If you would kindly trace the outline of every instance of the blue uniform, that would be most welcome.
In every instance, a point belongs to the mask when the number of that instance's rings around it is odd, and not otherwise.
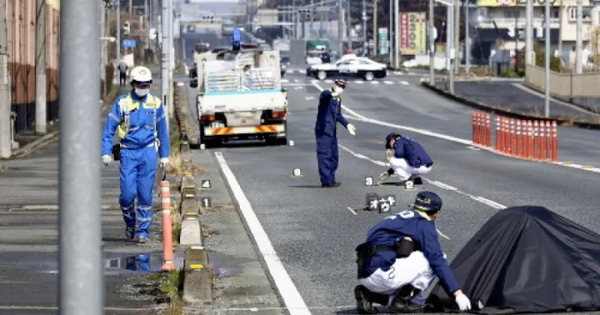
[[[406,210],[386,218],[371,228],[367,235],[367,243],[372,247],[382,246],[393,247],[399,245],[402,238],[407,236],[413,239],[429,262],[432,269],[442,285],[447,292],[452,293],[460,288],[444,256],[439,243],[437,231],[434,222],[421,214],[417,211],[411,210]],[[380,268],[386,272],[394,263],[396,259],[396,252],[392,251],[377,251],[372,257],[369,265],[365,266],[366,275],[370,275]]]
[[[409,138],[403,136],[398,138],[397,138],[394,144],[394,157],[406,160],[409,165],[415,168],[418,168],[422,166],[429,166],[433,165],[433,161],[422,146],[417,142]]]
[[[241,35],[240,31],[237,27],[233,29],[232,36],[232,44],[233,50],[239,50],[241,45]]]
[[[136,256],[127,258],[126,263],[126,269],[136,271],[151,271],[150,262],[150,256],[148,255],[138,255]]]
[[[160,158],[169,158],[169,138],[164,107],[159,97],[149,94],[140,98],[132,91],[129,93],[121,96],[116,99],[105,123],[103,133],[101,151],[102,155],[110,155],[113,144],[113,138],[116,130],[120,139],[120,188],[121,192],[119,200],[125,223],[127,227],[134,227],[136,223],[136,214],[134,210],[134,203],[136,196],[138,200],[137,215],[138,224],[135,233],[135,237],[149,237],[149,229],[151,222],[152,197],[157,166],[157,146]]]
[[[337,122],[341,123],[345,128],[349,123],[344,117],[341,112],[341,97],[332,95],[332,88],[324,91],[320,94],[315,131],[317,150],[317,156],[320,178],[322,184],[335,184],[335,173],[338,167],[339,156],[336,130],[337,128]]]

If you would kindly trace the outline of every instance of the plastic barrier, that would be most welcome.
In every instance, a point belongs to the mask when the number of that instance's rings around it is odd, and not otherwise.
[[[495,121],[493,124],[489,114],[481,112],[472,112],[472,140],[474,145],[484,147],[492,147],[491,135],[494,134],[495,142],[493,146],[495,151],[516,157],[536,160],[557,161],[557,125],[556,121],[541,120],[526,120],[516,119],[499,116],[495,116]],[[494,132],[490,131],[492,126],[496,126]]]
[[[174,258],[172,232],[171,204],[170,191],[170,187],[169,182],[163,179],[161,182],[161,203],[162,217],[163,239],[163,257],[164,263],[161,269],[164,271],[175,270],[174,262]]]

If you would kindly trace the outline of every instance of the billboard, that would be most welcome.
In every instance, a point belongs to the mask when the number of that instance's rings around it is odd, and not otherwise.
[[[426,39],[427,29],[426,16],[425,12],[404,12],[399,14],[399,28],[400,30],[399,35],[400,51],[402,55],[414,55],[425,54],[427,50],[426,45]]]
[[[526,6],[526,0],[477,0],[477,6],[482,7],[505,7]],[[546,0],[532,0],[535,7],[545,6]],[[560,0],[550,0],[550,6],[556,7],[560,5]]]

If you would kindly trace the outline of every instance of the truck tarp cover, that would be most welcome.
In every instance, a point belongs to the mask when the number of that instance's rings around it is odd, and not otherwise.
[[[543,207],[537,206],[520,206],[505,209],[494,215],[473,237],[453,261],[450,266],[463,291],[471,300],[474,307],[479,299],[485,307],[478,312],[488,314],[512,312],[521,313],[560,311],[593,310],[600,310],[600,235]],[[428,304],[435,307],[432,311],[445,312],[456,310],[454,298],[450,298],[438,282],[429,296]]]

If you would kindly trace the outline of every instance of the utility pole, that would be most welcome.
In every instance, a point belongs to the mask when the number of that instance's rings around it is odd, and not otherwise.
[[[454,17],[455,3],[450,3],[447,8],[447,13],[448,17],[447,22],[447,47],[449,62],[449,92],[453,94],[454,92],[454,77],[455,57],[454,37],[453,39],[455,23]]]
[[[36,31],[35,44],[36,62],[35,64],[36,80],[35,86],[36,90],[35,125],[36,133],[41,134],[46,134],[47,130],[47,126],[46,77],[46,0],[36,0]]]
[[[454,16],[454,47],[456,51],[455,65],[454,70],[455,74],[458,74],[459,70],[460,62],[460,53],[461,49],[460,40],[460,10],[461,0],[455,0]]]
[[[343,9],[343,0],[338,0],[338,57],[339,59],[342,55],[343,47],[343,34],[344,34],[343,30],[344,26],[343,21],[344,14]],[[312,6],[311,9],[312,11]]]
[[[562,65],[562,53],[563,49],[562,42],[562,31],[559,27],[558,34],[559,38],[558,39],[558,47],[559,57]],[[559,25],[562,26],[563,18],[563,0],[560,0],[559,7]]]
[[[374,55],[378,55],[377,43],[378,41],[378,25],[377,18],[378,0],[374,0],[373,3],[373,49]]]
[[[310,5],[310,21],[309,34],[309,38],[313,38],[314,20],[314,15],[315,11],[314,6],[314,0],[311,0]]]
[[[149,0],[145,0],[144,3],[145,25],[145,32],[149,39],[150,33],[149,34],[150,27],[150,23],[149,4]],[[147,49],[150,49],[150,40],[148,40],[147,43]],[[146,55],[147,52],[146,51],[144,55]]]
[[[59,298],[58,308],[61,315],[75,315],[79,314],[98,315],[104,314],[105,289],[102,261],[102,231],[100,147],[101,143],[101,113],[97,105],[101,98],[100,86],[96,80],[100,77],[100,19],[98,7],[87,1],[62,1],[60,13],[60,51],[59,98],[60,114],[59,199]]]
[[[169,60],[170,53],[169,40],[169,31],[168,2],[172,0],[162,0],[162,16],[161,14],[162,31],[161,38],[162,36],[161,55],[161,88],[163,104],[165,106],[170,106],[168,102],[169,89],[169,67],[170,69]],[[167,122],[169,125],[170,114],[170,110],[167,110]]]
[[[533,47],[533,1],[529,0],[531,1],[526,1],[526,30],[525,34],[526,38],[526,64],[528,65],[534,63],[533,59],[532,61]]]
[[[121,36],[120,38],[121,30],[121,23],[120,19],[121,15],[120,0],[117,0],[116,3],[116,58],[115,69],[119,64],[121,60],[120,50],[121,48]],[[119,73],[117,69],[116,77],[119,78]]]
[[[174,41],[174,19],[173,0],[168,0],[168,26],[169,36],[168,40],[169,54],[168,82],[169,98],[169,103],[164,103],[167,105],[167,109],[169,113],[168,118],[174,118],[174,103],[173,74],[175,66]]]
[[[551,38],[550,33],[550,0],[545,0],[545,15],[544,13],[545,20],[545,117],[549,119],[550,92],[550,53],[551,55],[550,46],[550,42]]]
[[[470,4],[469,0],[466,0],[464,4],[463,4],[465,8],[465,56],[466,74],[470,73],[470,56],[471,52],[470,33]]]
[[[400,51],[399,53],[400,48],[399,41],[399,0],[395,0],[394,5],[394,17],[395,15],[394,22],[395,20],[394,27],[395,31],[394,32],[394,43],[395,41],[394,50],[394,55],[395,53],[394,60],[395,70],[398,70],[400,67]]]
[[[575,74],[581,74],[583,66],[582,53],[582,17],[583,13],[582,10],[583,0],[577,0],[576,5],[576,61]]]
[[[352,32],[352,28],[351,7],[351,0],[346,0],[347,2],[346,20],[347,30],[348,45],[348,49],[351,50],[353,49]]]
[[[389,15],[388,13],[389,21],[389,27],[388,32],[389,36],[388,49],[390,64],[390,68],[392,65],[394,48],[393,43],[394,45],[394,36],[395,32],[393,30],[393,22],[392,24],[393,18],[394,7],[393,4],[393,0],[389,0]],[[434,0],[429,0],[432,1]]]
[[[129,3],[129,14],[132,15],[133,13],[133,0],[130,0]],[[119,1],[121,0],[116,0]]]
[[[0,157],[4,158],[8,158],[12,155],[11,122],[11,95],[8,71],[8,41],[7,18],[7,0],[0,0]]]
[[[430,84],[433,86],[435,83],[435,54],[436,50],[434,34],[435,34],[434,7],[434,0],[429,0],[429,31],[430,45],[429,49],[430,55],[430,70],[429,68]]]
[[[367,23],[366,4],[366,0],[362,0],[362,16],[363,42],[363,56],[366,56],[367,48]]]

